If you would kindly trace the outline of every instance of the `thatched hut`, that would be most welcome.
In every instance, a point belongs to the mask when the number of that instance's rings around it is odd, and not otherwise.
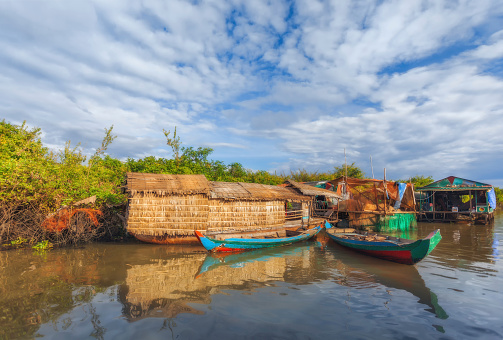
[[[284,226],[288,218],[287,213],[288,203],[299,204],[306,208],[314,197],[302,194],[299,189],[292,187],[283,187],[251,183],[217,182],[210,182],[202,175],[179,175],[128,173],[126,177],[126,190],[129,194],[128,219],[127,231],[142,241],[165,244],[198,243],[193,231],[198,230],[202,232],[253,231]],[[305,214],[291,215],[293,219],[298,219],[297,223],[309,223],[301,219]],[[309,211],[305,213],[309,218]]]
[[[344,177],[340,177],[329,182],[344,199],[335,207],[337,219],[342,219],[339,226],[347,226],[364,229],[369,228],[377,230],[394,230],[396,229],[405,230],[416,223],[413,187],[412,183],[399,183],[390,181],[371,179],[363,179]]]
[[[312,216],[323,216],[326,220],[331,220],[334,210],[330,208],[337,204],[343,197],[334,191],[324,189],[303,183],[301,183],[291,180],[287,180],[284,185],[285,187],[294,189],[304,196],[310,196],[312,200],[307,203],[303,202],[300,208],[302,212],[302,218],[306,219]],[[298,209],[298,207],[294,207],[294,211]]]

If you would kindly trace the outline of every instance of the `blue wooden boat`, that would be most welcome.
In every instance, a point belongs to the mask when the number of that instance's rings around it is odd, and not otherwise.
[[[203,246],[210,252],[239,252],[265,248],[269,248],[288,245],[307,240],[317,235],[325,227],[322,225],[306,230],[292,230],[287,228],[274,230],[265,232],[263,231],[258,231],[254,233],[236,233],[226,234],[224,233],[212,235],[204,235],[198,231],[195,232],[196,236]]]
[[[440,231],[438,229],[432,232],[425,238],[417,241],[358,231],[353,229],[346,229],[338,230],[338,228],[332,228],[331,224],[326,222],[325,226],[328,234],[331,239],[340,245],[362,253],[368,255],[399,263],[412,265],[422,260],[434,249],[441,239]]]

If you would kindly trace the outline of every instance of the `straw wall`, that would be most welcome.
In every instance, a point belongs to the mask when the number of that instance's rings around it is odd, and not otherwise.
[[[285,205],[283,201],[251,201],[231,200],[209,199],[208,227],[208,231],[221,231],[244,230],[267,228],[285,224]]]
[[[153,236],[170,235],[193,235],[195,230],[206,230],[208,221],[208,199],[206,195],[202,194],[161,196],[150,193],[145,194],[137,193],[130,198],[128,216],[128,231],[134,233]]]
[[[136,193],[130,200],[128,215],[128,232],[149,236],[176,235],[193,235],[194,230],[221,231],[246,230],[254,230],[283,225],[285,221],[285,206],[283,201],[261,201],[239,200],[208,199],[206,195],[184,195],[162,196],[151,194]]]

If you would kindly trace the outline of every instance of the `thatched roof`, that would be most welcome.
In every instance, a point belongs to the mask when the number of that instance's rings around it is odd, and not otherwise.
[[[292,188],[283,187],[253,183],[231,182],[209,182],[204,175],[180,175],[158,174],[134,173],[127,173],[126,178],[126,191],[133,195],[138,192],[149,193],[155,193],[159,195],[182,195],[205,194],[212,198],[219,198],[227,200],[252,200],[271,201],[275,200],[284,201],[308,201],[312,199],[309,195],[305,195]]]
[[[210,182],[210,197],[215,198],[245,200],[265,200],[298,201],[304,201],[312,199],[300,194],[288,188],[254,183],[230,182]]]
[[[182,175],[160,174],[136,173],[130,172],[126,174],[126,191],[132,194],[139,192],[163,194],[209,194],[209,182],[204,175]]]
[[[320,188],[315,187],[305,184],[296,182],[296,181],[291,180],[287,180],[285,183],[289,184],[292,187],[296,189],[301,193],[304,195],[309,196],[322,196],[334,198],[342,198],[341,196],[336,193],[336,192]]]
[[[210,182],[210,197],[214,198],[235,199],[248,199],[252,197],[251,193],[244,188],[241,184],[237,182]]]

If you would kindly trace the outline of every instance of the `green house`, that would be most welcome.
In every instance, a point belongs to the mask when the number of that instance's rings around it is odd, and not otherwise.
[[[435,222],[442,221],[459,222],[463,221],[486,224],[493,220],[496,206],[496,198],[494,189],[492,185],[452,176],[443,179],[422,187],[416,189],[416,200],[418,207],[418,220]]]

